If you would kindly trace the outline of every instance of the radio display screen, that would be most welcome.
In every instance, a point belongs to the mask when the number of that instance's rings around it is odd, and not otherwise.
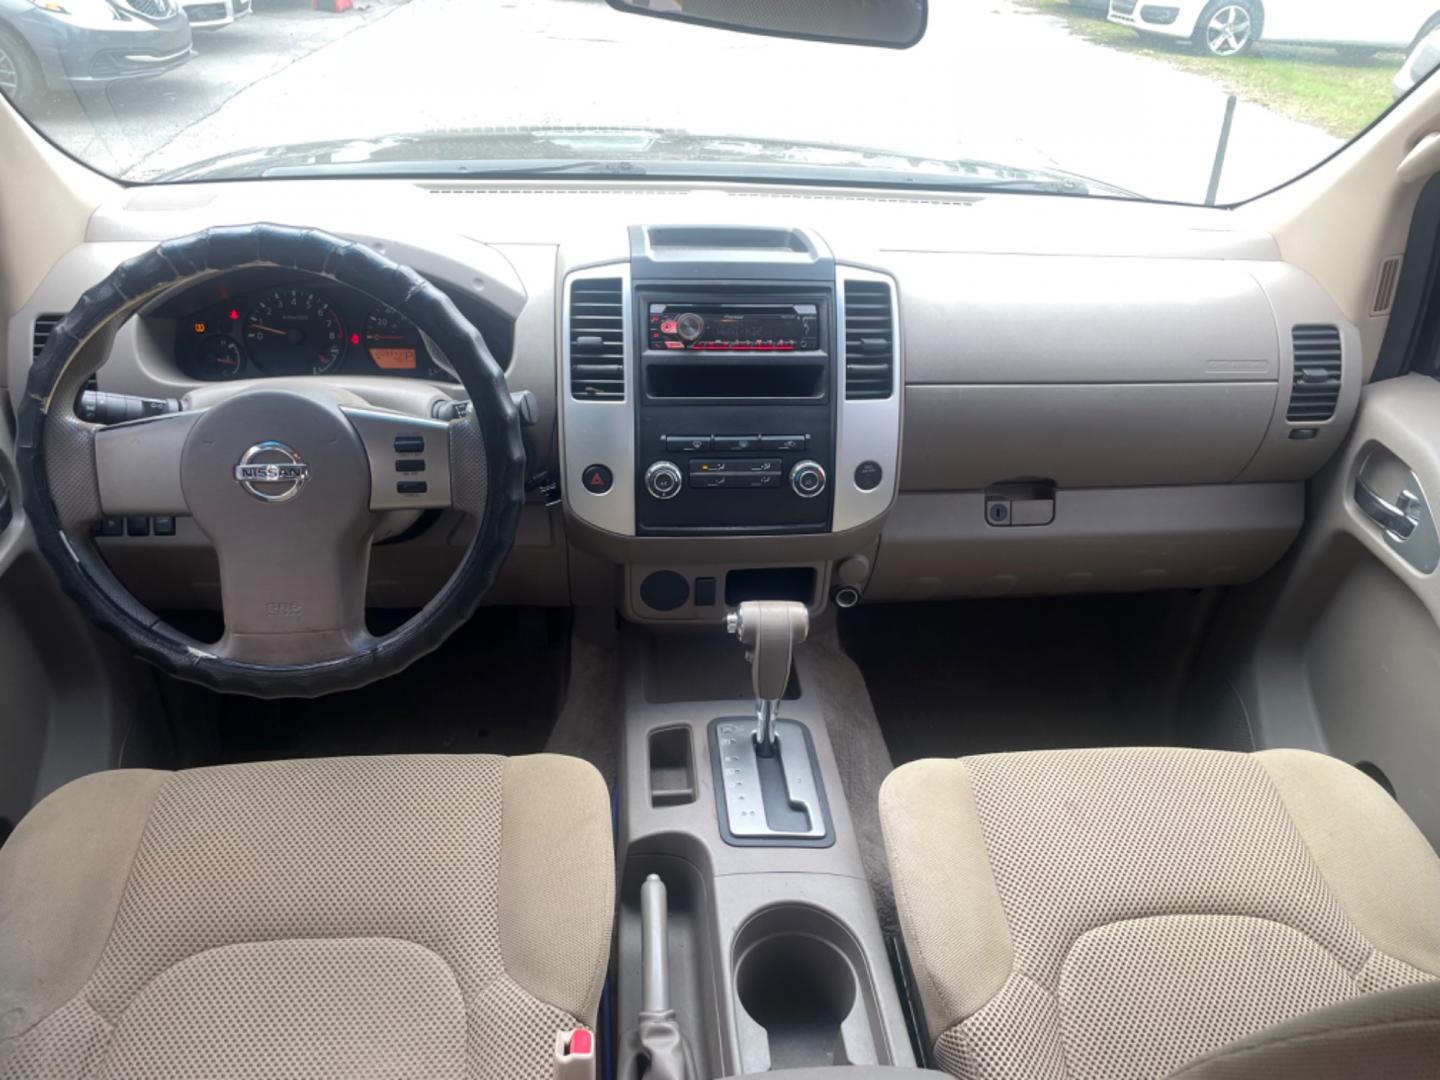
[[[818,350],[820,325],[818,306],[812,303],[777,304],[715,303],[657,303],[649,304],[648,348],[658,351],[752,352],[803,352]]]

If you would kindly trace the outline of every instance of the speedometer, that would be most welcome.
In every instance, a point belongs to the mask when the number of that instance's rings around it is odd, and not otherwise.
[[[292,287],[272,290],[259,299],[246,318],[243,335],[253,362],[269,375],[323,374],[336,368],[344,356],[346,346],[345,329],[338,315],[327,301],[314,291]]]
[[[367,316],[363,340],[372,360],[378,368],[387,371],[417,372],[419,357],[423,349],[420,333],[414,324],[388,305],[379,305]]]

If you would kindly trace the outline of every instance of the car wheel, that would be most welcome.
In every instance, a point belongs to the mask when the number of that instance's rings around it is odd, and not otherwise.
[[[1250,51],[1258,37],[1261,27],[1261,12],[1258,5],[1250,0],[1213,0],[1206,7],[1197,22],[1193,39],[1197,48],[1207,55],[1227,59],[1243,55]]]
[[[27,48],[9,33],[0,28],[0,91],[16,106],[30,105],[40,93],[41,81],[38,67]]]

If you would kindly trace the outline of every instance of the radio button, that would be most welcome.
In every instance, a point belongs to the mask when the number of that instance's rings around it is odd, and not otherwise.
[[[699,339],[704,330],[706,325],[703,317],[693,312],[687,312],[678,316],[675,322],[675,332],[686,341],[694,342]],[[665,327],[662,323],[662,332]]]
[[[758,474],[769,473],[780,475],[783,465],[782,460],[777,458],[749,458],[745,459],[697,459],[690,462],[691,475],[714,473],[743,474]]]
[[[807,435],[761,435],[760,440],[761,446],[766,449],[785,451],[803,450],[807,442]]]
[[[744,452],[756,449],[761,445],[760,435],[714,435],[713,440],[713,450],[720,452]]]
[[[682,452],[700,452],[710,450],[712,442],[711,435],[701,436],[666,436],[664,441],[667,450]]]

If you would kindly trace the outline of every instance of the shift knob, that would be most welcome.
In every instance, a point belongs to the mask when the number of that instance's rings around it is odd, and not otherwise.
[[[746,601],[727,618],[727,628],[749,649],[754,690],[757,701],[777,702],[783,698],[790,676],[794,647],[806,639],[809,627],[808,611],[804,604],[793,601]]]

